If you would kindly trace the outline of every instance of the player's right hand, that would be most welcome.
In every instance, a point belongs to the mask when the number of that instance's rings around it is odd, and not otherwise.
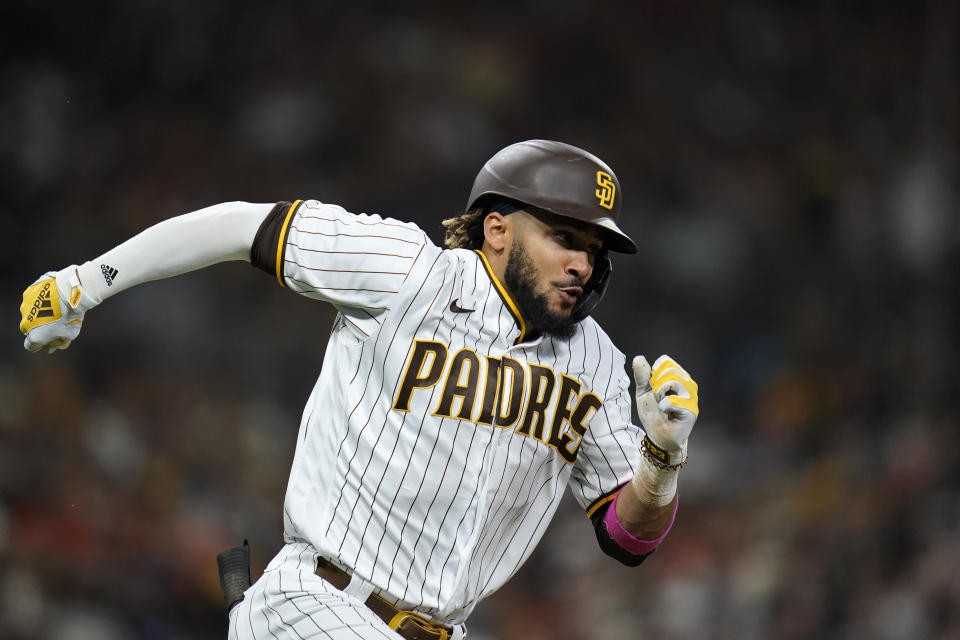
[[[20,331],[25,335],[24,348],[31,352],[44,351],[48,353],[67,348],[79,333],[84,315],[95,304],[84,292],[77,274],[77,265],[72,265],[62,270],[47,272],[23,292],[23,299],[20,309],[21,314]]]

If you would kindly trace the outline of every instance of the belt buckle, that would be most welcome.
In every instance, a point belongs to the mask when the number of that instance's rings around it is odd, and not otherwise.
[[[433,633],[437,634],[437,640],[449,640],[450,635],[446,628],[434,623],[424,616],[420,614],[410,611],[399,611],[388,623],[389,628],[399,633],[399,627],[408,620],[413,622]]]

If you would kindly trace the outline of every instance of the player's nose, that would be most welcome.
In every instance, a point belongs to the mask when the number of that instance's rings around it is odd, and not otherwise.
[[[592,273],[592,258],[589,252],[584,250],[571,250],[566,265],[566,273],[576,277],[586,284]]]

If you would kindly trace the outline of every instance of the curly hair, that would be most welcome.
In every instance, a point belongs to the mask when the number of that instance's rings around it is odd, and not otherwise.
[[[464,214],[457,217],[449,218],[442,221],[442,225],[445,230],[444,245],[451,249],[461,248],[470,249],[479,249],[483,246],[484,237],[483,222],[487,213],[484,207],[477,207]]]
[[[483,223],[488,213],[495,211],[507,215],[524,209],[528,206],[521,202],[505,197],[492,195],[480,197],[468,212],[460,216],[446,219],[441,222],[445,232],[444,245],[451,249],[462,248],[474,250],[482,248],[484,237]]]

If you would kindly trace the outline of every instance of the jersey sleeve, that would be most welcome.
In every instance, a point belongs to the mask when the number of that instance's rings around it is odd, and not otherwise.
[[[628,377],[623,369],[624,356],[617,351],[610,365],[609,383],[602,396],[602,404],[592,417],[583,438],[571,477],[571,490],[579,503],[591,516],[600,505],[613,499],[618,489],[632,478],[641,456],[640,445],[644,432],[631,421],[632,403]],[[603,375],[598,371],[597,378]]]
[[[274,276],[281,285],[309,297],[330,302],[343,312],[353,309],[375,316],[389,309],[393,300],[417,262],[426,251],[440,251],[416,225],[372,215],[350,213],[339,206],[321,203],[315,200],[281,202],[276,205],[261,225],[251,250],[251,263]]]
[[[616,543],[607,530],[604,516],[622,486],[631,480],[640,461],[640,445],[644,432],[631,422],[632,403],[628,376],[623,372],[623,355],[616,351],[613,370],[622,373],[611,373],[610,382],[601,407],[593,417],[584,436],[570,480],[571,491],[592,522],[601,551],[626,565],[635,566],[643,562],[651,552],[640,555],[633,554]]]

